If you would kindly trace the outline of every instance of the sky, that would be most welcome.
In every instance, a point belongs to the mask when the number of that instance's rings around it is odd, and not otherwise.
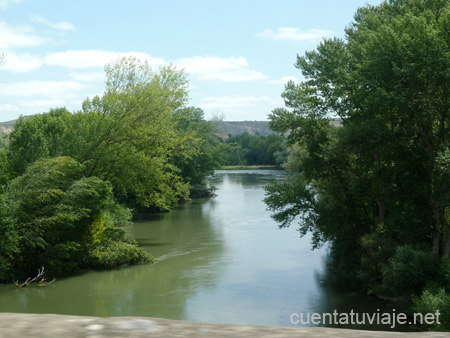
[[[323,38],[344,37],[344,28],[352,22],[354,13],[360,6],[381,4],[382,0],[203,0],[0,0],[0,50],[6,54],[6,61],[0,68],[0,122],[16,119],[20,116],[47,112],[50,108],[64,107],[73,112],[80,110],[84,99],[102,94],[104,90],[104,66],[125,56],[133,56],[147,61],[156,72],[161,65],[173,65],[187,73],[190,82],[189,105],[203,108],[206,118],[220,117],[227,121],[266,120],[273,109],[284,106],[281,94],[287,80],[302,81],[301,72],[294,67],[297,56],[314,49]]]

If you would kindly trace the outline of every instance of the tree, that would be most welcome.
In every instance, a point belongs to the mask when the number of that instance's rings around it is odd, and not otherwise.
[[[178,199],[188,194],[188,188],[171,166],[170,159],[176,153],[189,158],[197,151],[200,141],[191,134],[182,135],[177,134],[174,112],[185,105],[187,101],[187,83],[186,75],[170,66],[161,68],[159,74],[154,74],[146,62],[142,63],[133,58],[123,59],[105,68],[107,77],[105,93],[102,98],[96,97],[91,100],[86,100],[83,105],[83,111],[86,115],[90,113],[101,116],[101,125],[96,140],[81,157],[80,161],[89,167],[90,174],[99,175],[112,183],[116,194],[121,199],[147,207],[154,207],[167,210],[173,207]]]
[[[180,198],[188,195],[188,186],[171,162],[174,155],[189,159],[197,155],[202,141],[194,132],[179,133],[175,112],[186,104],[187,96],[187,82],[186,75],[170,66],[161,68],[159,73],[154,73],[148,65],[133,58],[124,58],[105,67],[107,78],[104,96],[85,100],[82,111],[71,115],[65,108],[52,109],[50,113],[20,118],[10,136],[10,143],[7,154],[12,177],[23,174],[29,164],[39,159],[60,156],[70,156],[84,165],[86,176],[95,176],[111,183],[116,197],[122,202],[133,206],[141,206],[167,210],[173,207]]]
[[[98,252],[108,253],[111,247],[127,245],[128,253],[122,255],[119,265],[150,261],[150,257],[133,244],[126,241],[122,230],[116,229],[112,223],[107,221],[108,215],[116,209],[110,184],[96,177],[85,177],[83,165],[69,157],[56,157],[37,161],[26,169],[25,173],[10,182],[5,193],[0,196],[0,234],[0,280],[3,281],[15,272],[27,272],[35,270],[39,266],[45,266],[50,273],[59,275],[99,265],[104,258]]]
[[[312,232],[315,246],[330,240],[336,258],[334,266],[355,283],[357,276],[372,285],[381,283],[383,267],[399,245],[412,245],[448,257],[450,252],[450,230],[448,220],[449,192],[448,154],[449,150],[450,66],[450,1],[426,0],[391,0],[376,6],[366,6],[358,10],[351,25],[347,28],[345,39],[326,39],[313,51],[297,57],[296,67],[302,71],[305,81],[300,84],[287,83],[283,96],[287,108],[274,110],[271,116],[271,128],[281,133],[289,133],[288,142],[294,151],[288,160],[289,166],[297,174],[289,179],[291,183],[278,183],[268,187],[266,201],[275,218],[283,226],[287,226],[300,215],[300,233]],[[342,119],[342,128],[330,126],[329,119],[336,116]]]
[[[264,136],[258,134],[254,135],[251,135],[247,132],[229,137],[225,142],[229,145],[227,155],[226,163],[229,165],[276,165],[276,154],[279,155],[284,151],[286,147],[283,136],[275,134]]]
[[[174,116],[177,122],[176,127],[179,135],[187,136],[191,135],[200,140],[200,144],[191,144],[193,147],[191,157],[187,157],[182,153],[175,153],[171,162],[178,170],[179,174],[190,187],[190,197],[202,197],[211,196],[215,188],[207,186],[206,177],[214,174],[214,170],[221,166],[223,159],[223,154],[226,147],[216,136],[217,128],[213,122],[204,120],[204,114],[203,109],[192,107],[176,109]]]

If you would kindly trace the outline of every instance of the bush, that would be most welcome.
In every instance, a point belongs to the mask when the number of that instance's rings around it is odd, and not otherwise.
[[[97,268],[112,268],[126,265],[152,262],[156,261],[153,257],[138,247],[137,245],[128,243],[111,241],[107,244],[94,248],[90,253],[90,266]]]
[[[23,174],[11,181],[6,192],[0,196],[0,282],[9,281],[12,274],[18,272],[26,275],[43,265],[51,276],[59,276],[95,267],[103,268],[152,261],[152,258],[139,248],[136,243],[125,238],[125,231],[114,226],[118,222],[125,223],[131,216],[130,210],[114,204],[111,184],[96,177],[83,177],[83,165],[68,157],[60,157],[37,161],[30,165]]]
[[[86,255],[86,252],[83,245],[75,242],[67,242],[65,243],[60,243],[50,247],[44,253],[41,258],[41,263],[52,276],[61,276],[76,272],[80,270],[83,259]]]
[[[438,256],[431,252],[415,249],[408,245],[398,247],[393,257],[389,260],[387,265],[383,268],[383,282],[387,289],[392,292],[394,296],[403,296],[420,295],[425,286],[430,282],[438,278],[440,271],[440,262]]]
[[[439,319],[439,323],[434,323],[433,325],[429,325],[425,324],[420,326],[421,329],[431,329],[437,331],[450,331],[450,294],[446,293],[444,289],[440,288],[441,289],[435,290],[426,289],[420,297],[415,297],[413,301],[414,303],[412,310],[416,313],[421,313],[424,315],[428,313],[432,313],[435,314],[438,310],[440,314]]]

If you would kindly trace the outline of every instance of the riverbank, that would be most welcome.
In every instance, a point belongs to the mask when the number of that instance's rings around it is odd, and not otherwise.
[[[216,324],[208,324],[148,317],[112,317],[102,318],[98,317],[76,316],[44,314],[27,314],[1,313],[0,318],[0,338],[21,337],[39,337],[43,338],[58,337],[107,337],[111,338],[120,337],[280,337],[300,337],[304,338],[341,337],[393,338],[420,337],[450,337],[450,333],[431,332],[403,333],[398,332],[370,331],[326,328],[247,326]]]
[[[234,166],[222,166],[221,170],[251,170],[270,169],[278,169],[279,167],[275,165],[238,165]]]

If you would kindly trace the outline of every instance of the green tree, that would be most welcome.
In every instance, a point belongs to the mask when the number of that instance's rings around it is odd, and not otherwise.
[[[115,210],[111,184],[96,177],[85,177],[83,165],[69,157],[56,157],[37,161],[28,167],[24,174],[9,182],[6,192],[0,196],[0,206],[1,210],[0,221],[1,232],[0,241],[0,280],[4,280],[16,271],[27,273],[41,266],[45,266],[48,272],[58,275],[73,272],[79,269],[97,265],[95,251],[104,251],[127,242],[123,236],[115,237],[110,234],[118,232],[111,223],[106,223],[104,219],[111,210]],[[130,242],[130,253],[122,256],[121,264],[133,263],[149,261],[151,258]],[[134,255],[140,257],[136,262]]]
[[[223,154],[226,150],[225,146],[216,135],[217,128],[213,122],[204,120],[204,113],[202,109],[193,107],[189,107],[176,110],[174,116],[177,122],[176,129],[180,135],[194,137],[200,140],[200,146],[197,144],[192,144],[191,157],[186,157],[184,153],[175,153],[172,159],[172,163],[179,170],[179,174],[190,187],[190,197],[197,197],[210,196],[213,192],[214,188],[207,185],[206,178],[214,173],[214,170],[221,166],[223,159]]]
[[[0,132],[0,192],[2,188],[6,183],[8,178],[7,153],[7,135]]]
[[[263,136],[258,134],[254,135],[251,135],[246,132],[241,134],[235,135],[227,139],[226,143],[231,146],[227,150],[226,164],[231,165],[274,165],[278,164],[276,158],[278,154],[279,157],[281,153],[286,150],[286,145],[283,136],[275,134],[271,134],[267,136]]]
[[[70,156],[84,165],[86,175],[98,177],[112,184],[115,196],[122,202],[134,206],[141,206],[167,210],[173,207],[179,199],[188,195],[188,186],[172,163],[172,158],[176,155],[189,159],[198,155],[202,140],[193,132],[179,132],[175,112],[187,103],[187,80],[185,74],[170,67],[163,67],[155,74],[146,62],[140,62],[133,58],[124,58],[105,67],[107,79],[103,96],[85,100],[82,112],[71,114],[65,108],[55,109],[46,114],[20,118],[10,136],[10,143],[7,156],[12,177],[23,174],[28,165],[39,159],[60,156]]]
[[[283,96],[287,107],[274,110],[271,116],[271,129],[283,133],[289,133],[288,142],[293,150],[287,165],[296,173],[289,183],[278,183],[268,187],[266,201],[280,225],[287,226],[300,215],[300,233],[312,232],[315,246],[330,240],[335,257],[334,266],[352,281],[363,276],[367,287],[382,282],[383,267],[399,245],[410,245],[428,250],[447,258],[450,252],[450,230],[447,216],[449,204],[449,173],[448,169],[450,96],[450,53],[450,1],[428,0],[391,0],[376,6],[366,6],[358,10],[351,25],[347,28],[345,39],[326,39],[313,51],[297,57],[296,67],[300,69],[305,79],[301,84],[287,83]],[[329,119],[336,116],[342,120],[342,127],[332,127]]]

